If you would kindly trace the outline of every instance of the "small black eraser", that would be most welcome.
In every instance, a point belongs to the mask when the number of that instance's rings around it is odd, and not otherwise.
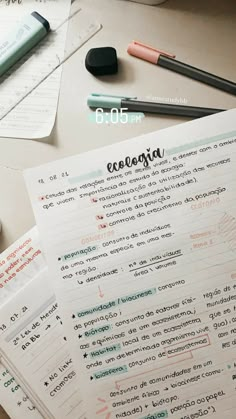
[[[111,47],[103,47],[99,48],[94,48],[89,50],[86,57],[85,62],[86,69],[92,74],[97,76],[100,75],[105,75],[114,74],[118,72],[118,67],[117,54],[115,48]]]

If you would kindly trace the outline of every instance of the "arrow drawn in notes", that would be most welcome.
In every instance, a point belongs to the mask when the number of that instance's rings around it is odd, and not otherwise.
[[[104,293],[102,293],[100,285],[99,287],[98,285],[99,297],[102,298],[104,297]]]
[[[105,415],[104,419],[110,419],[111,417],[111,412],[107,411],[109,409],[107,404],[106,406],[106,400],[102,398],[101,399],[100,397],[96,399],[103,404],[103,407],[100,407],[99,410],[96,411],[96,415],[101,415],[99,414],[105,413],[106,417]],[[105,407],[104,405],[105,402]]]
[[[115,388],[118,390],[120,390],[120,386],[121,387],[116,380],[115,384]]]

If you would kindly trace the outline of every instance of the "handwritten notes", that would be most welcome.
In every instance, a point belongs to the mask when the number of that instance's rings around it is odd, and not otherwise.
[[[154,133],[26,171],[25,177],[55,288],[75,365],[89,418],[113,419],[131,417],[139,419],[164,418],[187,419],[206,417],[233,419],[236,406],[235,391],[235,288],[235,217],[236,109],[224,113]]]
[[[0,86],[1,103],[0,110],[0,136],[5,137],[28,138],[41,138],[49,135],[53,127],[55,119],[59,92],[61,75],[61,68],[56,71],[35,90],[13,109],[12,106],[18,101],[21,93],[37,84],[37,79],[43,74],[48,71],[48,66],[54,56],[57,61],[59,56],[63,60],[65,46],[67,25],[65,23],[60,29],[56,35],[51,33],[45,41],[35,48],[34,53],[30,52],[27,57],[22,59],[20,65],[18,64],[1,79]],[[70,0],[60,0],[39,2],[35,0],[25,0],[20,2],[0,2],[0,37],[9,32],[9,28],[15,24],[26,14],[36,10],[49,20],[52,29],[56,29],[69,16],[70,4]]]
[[[15,296],[8,303],[0,312],[1,316],[2,328],[0,334],[0,345],[3,364],[11,369],[12,374],[17,377],[44,417],[49,418],[77,418],[86,419],[83,411],[82,402],[76,387],[76,375],[71,357],[68,351],[67,340],[63,330],[61,318],[58,309],[58,305],[50,286],[50,279],[45,271],[40,274]]]
[[[0,256],[0,306],[13,296],[14,294],[42,270],[47,266],[43,255],[41,249],[38,232],[36,227],[34,227],[12,245],[4,252]]]
[[[20,386],[12,376],[7,369],[0,364],[0,404],[4,406],[5,411],[7,412],[11,419],[16,419],[21,418],[28,419],[42,419],[42,416],[36,408],[32,404],[29,398],[22,390]]]
[[[0,257],[0,306],[6,303],[36,275],[45,268],[46,264],[40,246],[38,232],[36,227],[28,232],[7,249]],[[23,391],[19,384],[4,366],[0,364],[0,403],[11,418],[19,419],[19,417],[40,419],[42,417],[36,408],[32,405],[31,401]],[[0,326],[0,332],[4,332],[4,327],[2,323]],[[11,322],[18,320],[15,315]]]

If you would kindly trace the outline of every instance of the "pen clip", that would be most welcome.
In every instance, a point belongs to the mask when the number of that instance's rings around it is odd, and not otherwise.
[[[102,97],[100,98],[105,97],[111,98],[126,99],[137,99],[137,96],[133,97],[127,96],[123,96],[115,95],[105,94],[93,93],[89,96],[96,97]]]
[[[171,58],[175,58],[177,56],[174,54],[172,54],[160,49],[155,48],[146,44],[142,43],[138,41],[133,41],[133,44],[147,49],[151,51],[157,52],[157,53]]]

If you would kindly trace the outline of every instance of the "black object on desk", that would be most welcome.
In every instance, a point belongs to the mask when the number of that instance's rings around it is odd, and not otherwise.
[[[118,65],[117,54],[115,48],[111,47],[103,47],[99,48],[94,48],[89,50],[86,57],[85,62],[86,69],[92,74],[96,76],[115,74],[118,70]]]

